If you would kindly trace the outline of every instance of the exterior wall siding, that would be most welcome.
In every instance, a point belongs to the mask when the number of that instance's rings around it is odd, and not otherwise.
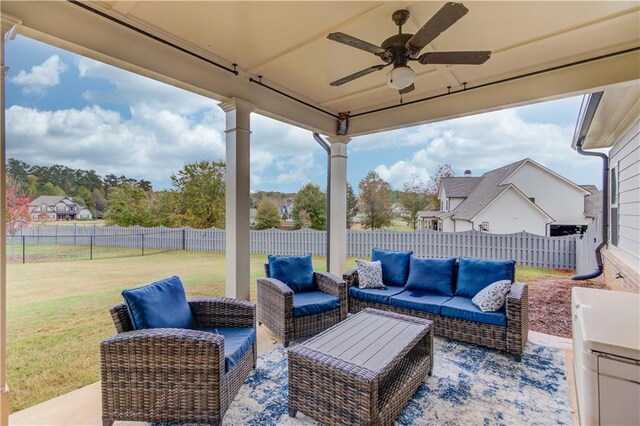
[[[546,235],[546,225],[548,220],[546,216],[533,206],[529,202],[513,189],[508,189],[501,194],[483,211],[474,218],[474,229],[480,229],[479,226],[484,222],[489,222],[489,227],[488,232],[502,234],[520,232],[524,231],[540,235]]]
[[[585,193],[561,179],[549,173],[530,163],[526,163],[509,178],[505,183],[512,183],[528,197],[535,197],[535,203],[555,220],[554,224],[581,225],[589,223],[590,219],[584,217],[584,203]]]
[[[609,265],[613,267],[618,263],[623,262],[627,264],[630,269],[638,271],[640,263],[640,120],[637,120],[624,135],[612,148],[609,153],[610,161],[610,170],[615,168],[617,184],[615,188],[610,186],[610,191],[615,191],[617,195],[616,203],[611,205],[611,198],[605,201],[610,209],[610,213],[613,214],[612,207],[617,207],[617,229],[618,239],[615,247],[615,255],[616,261],[609,261]],[[616,274],[608,271],[609,276]],[[609,240],[611,241],[611,228]]]

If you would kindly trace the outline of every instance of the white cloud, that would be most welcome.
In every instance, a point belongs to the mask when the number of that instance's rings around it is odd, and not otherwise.
[[[56,86],[60,83],[60,75],[67,70],[67,65],[62,61],[58,55],[53,55],[46,60],[42,64],[33,66],[29,71],[21,70],[17,75],[10,79],[12,83],[23,86],[23,92],[29,94],[43,94],[48,88]]]
[[[179,170],[185,161],[196,161],[204,159],[220,160],[224,158],[224,144],[220,132],[205,122],[198,122],[169,111],[159,111],[142,107],[131,108],[131,119],[123,118],[121,114],[95,106],[85,108],[81,110],[71,109],[52,111],[44,111],[12,105],[6,112],[8,151],[9,156],[21,159],[31,164],[63,164],[73,168],[93,169],[102,175],[113,174],[166,183],[170,174]]]
[[[440,164],[449,163],[458,174],[468,168],[477,176],[487,171],[528,157],[579,183],[589,183],[594,175],[592,170],[597,170],[597,160],[580,156],[570,148],[573,131],[573,126],[566,126],[525,122],[518,114],[516,110],[512,109],[472,116],[424,126],[418,130],[396,131],[393,135],[394,145],[410,145],[415,143],[405,141],[417,138],[419,133],[425,137],[421,142],[422,147],[409,158],[388,165],[382,164],[375,169],[397,189],[414,174],[425,180]]]
[[[98,91],[87,91],[82,95],[85,100],[98,104],[103,102],[122,103],[133,105],[148,105],[159,110],[167,110],[176,112],[180,114],[191,114],[211,109],[211,113],[219,117],[223,117],[223,112],[217,107],[218,101],[204,97],[158,81],[81,56],[78,61],[78,71],[81,78],[106,80],[114,86],[114,90],[110,92]]]

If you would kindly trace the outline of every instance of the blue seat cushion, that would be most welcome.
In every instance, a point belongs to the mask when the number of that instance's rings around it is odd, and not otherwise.
[[[299,256],[278,256],[268,255],[269,276],[283,282],[295,293],[315,290],[315,285],[312,261],[311,255]]]
[[[336,297],[318,290],[314,291],[298,293],[294,293],[293,298],[293,313],[294,317],[298,317],[322,313],[340,307],[340,299]]]
[[[390,305],[429,313],[436,315],[440,315],[441,305],[450,299],[450,296],[446,296],[434,294],[429,294],[412,291],[405,291],[389,298]]]
[[[382,265],[383,281],[385,285],[404,287],[407,281],[407,278],[409,274],[409,268],[410,256],[414,253],[411,251],[393,251],[374,248],[372,251],[372,255],[371,260],[374,261],[380,260]]]
[[[239,360],[251,347],[256,341],[256,332],[254,328],[246,327],[208,327],[206,328],[200,328],[197,330],[218,334],[224,336],[225,371],[230,371]]]
[[[506,314],[504,308],[502,310],[495,312],[482,312],[477,306],[473,304],[470,298],[456,296],[443,303],[441,307],[441,315],[454,318],[465,320],[472,322],[489,324],[506,327]]]
[[[445,296],[453,296],[454,292],[454,270],[456,258],[454,257],[444,259],[426,258],[421,258],[411,255],[410,260],[409,276],[407,280],[406,289],[431,294],[437,294]]]
[[[361,300],[378,303],[385,304],[389,304],[389,297],[402,293],[405,289],[401,287],[392,287],[386,286],[382,288],[368,288],[362,289],[352,285],[349,289],[350,296],[354,297]]]
[[[515,278],[515,260],[505,261],[491,260],[461,257],[459,261],[458,277],[457,278],[455,295],[469,298],[473,298],[476,294],[492,283],[503,280],[509,280],[513,282]]]
[[[183,284],[177,276],[173,276],[142,287],[123,291],[122,295],[127,305],[133,327],[137,330],[155,328],[191,328],[194,322],[193,316],[185,294]]]

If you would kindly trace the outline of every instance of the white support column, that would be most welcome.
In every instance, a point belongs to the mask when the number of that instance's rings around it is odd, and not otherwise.
[[[347,230],[346,223],[347,211],[346,192],[347,144],[351,138],[343,137],[329,137],[328,139],[331,144],[331,152],[330,211],[328,215],[330,219],[330,224],[328,232],[330,233],[330,272],[340,277],[345,272],[345,268],[347,252]]]
[[[3,13],[1,18],[0,63],[0,177],[0,222],[3,226],[0,235],[0,425],[4,426],[8,425],[9,408],[8,403],[8,394],[9,390],[7,381],[6,364],[6,272],[7,267],[6,260],[6,234],[3,227],[6,222],[6,144],[5,117],[5,80],[8,69],[5,65],[5,41],[9,38],[13,38],[14,32],[20,21]]]
[[[253,109],[251,104],[235,98],[231,99],[218,105],[226,112],[226,263],[226,296],[246,300],[250,300],[250,150],[250,115]]]

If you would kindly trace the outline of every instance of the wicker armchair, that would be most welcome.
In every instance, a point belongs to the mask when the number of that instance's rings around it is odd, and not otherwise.
[[[110,426],[115,420],[140,421],[171,424],[192,423],[218,425],[242,384],[256,363],[257,347],[255,342],[226,372],[224,336],[210,332],[184,329],[157,329],[133,330],[126,304],[119,304],[110,310],[118,334],[101,342],[102,413],[103,425]],[[202,298],[188,300],[192,313],[199,327],[250,327],[255,329],[256,311],[255,305],[249,302],[230,298]]]
[[[340,307],[316,314],[301,316],[294,316],[294,291],[282,282],[270,277],[269,265],[265,263],[266,278],[258,279],[257,284],[258,319],[259,325],[263,324],[268,328],[279,338],[283,340],[285,348],[291,340],[316,334],[332,326],[345,319],[347,314],[347,286],[345,282],[335,275],[325,272],[314,272],[315,281],[319,290],[330,295],[337,297],[340,301]]]

